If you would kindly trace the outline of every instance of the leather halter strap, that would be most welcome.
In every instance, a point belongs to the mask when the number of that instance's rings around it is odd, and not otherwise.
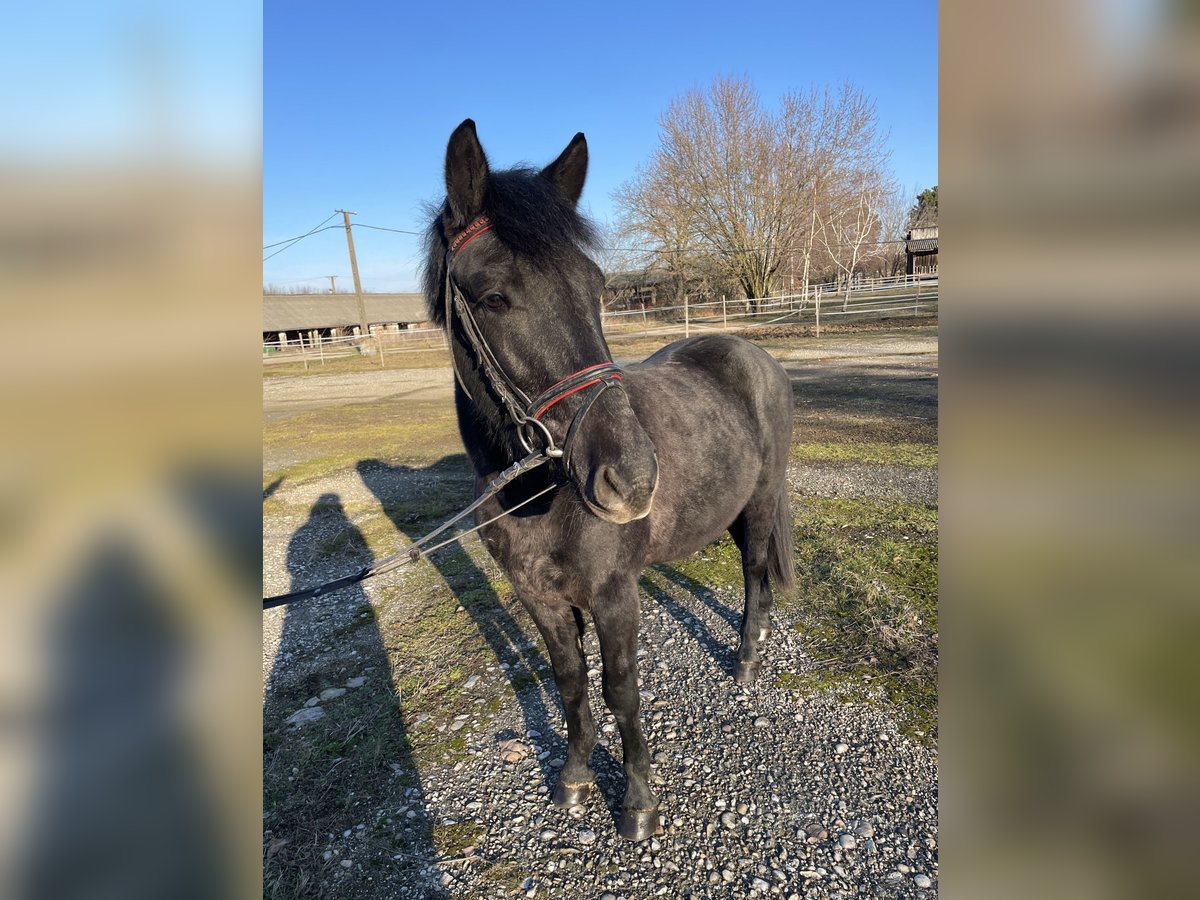
[[[515,427],[522,446],[531,453],[534,449],[531,439],[537,431],[545,445],[543,451],[547,457],[561,458],[565,472],[575,436],[584,417],[605,390],[611,387],[621,388],[622,372],[612,361],[593,364],[559,380],[531,400],[511,379],[489,346],[465,298],[450,274],[450,263],[454,254],[461,251],[476,237],[492,228],[489,218],[481,215],[450,241],[446,253],[445,318],[447,329],[452,340],[454,335],[453,312],[457,312],[461,333],[474,352],[485,377],[505,407]],[[561,447],[557,446],[548,428],[541,420],[541,416],[554,405],[571,395],[597,386],[586,397],[569,424]],[[451,361],[456,380],[468,398],[475,402],[462,378],[452,351]]]

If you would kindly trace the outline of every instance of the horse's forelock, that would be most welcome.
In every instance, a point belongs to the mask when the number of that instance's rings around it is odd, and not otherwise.
[[[491,220],[493,233],[516,253],[532,260],[537,264],[561,268],[573,251],[595,249],[598,239],[595,227],[534,168],[517,167],[512,169],[491,173],[485,194],[484,213]],[[445,278],[445,254],[452,236],[445,233],[446,204],[426,207],[432,220],[425,237],[425,262],[422,274],[423,289],[431,319],[443,325],[444,312],[441,294]]]

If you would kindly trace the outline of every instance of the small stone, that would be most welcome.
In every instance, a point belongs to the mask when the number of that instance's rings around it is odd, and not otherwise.
[[[545,829],[540,833],[539,838],[544,842],[548,842],[557,837],[557,832],[551,829]]]
[[[466,724],[466,720],[456,720],[450,724],[450,731],[457,731],[463,728]]]
[[[770,888],[770,884],[761,878],[755,877],[751,882],[751,889],[766,893]]]
[[[719,819],[722,825],[729,830],[733,830],[737,828],[739,823],[738,816],[734,813],[728,811],[720,815]]]
[[[580,829],[578,836],[579,842],[584,845],[591,845],[596,841],[597,837],[596,833],[589,829]]]
[[[325,715],[325,711],[320,706],[304,707],[292,714],[286,721],[286,723],[296,727],[314,722],[322,719]]]
[[[557,768],[562,768],[565,764],[565,759],[557,757],[550,760],[548,764],[550,767]]]
[[[721,877],[727,882],[732,882],[735,877],[735,873],[731,870],[727,868],[723,868],[721,871]]]
[[[349,869],[353,864],[352,860],[348,859],[344,859],[339,862],[341,867]]]
[[[914,883],[918,888],[927,889],[932,886],[932,881],[926,874],[916,874],[913,878]]]
[[[365,676],[357,676],[347,680],[346,687],[352,689],[356,689],[362,687],[365,682]]]
[[[874,836],[874,829],[872,824],[868,822],[864,822],[859,824],[855,830],[856,834],[861,837],[870,838]]]
[[[747,803],[743,802],[738,803],[736,809],[739,814],[744,815],[749,811],[749,807]]]
[[[471,675],[468,679],[464,685],[464,689],[471,689],[478,683],[480,679],[480,675]]]
[[[319,697],[321,701],[326,701],[340,697],[346,693],[346,688],[336,687],[334,688],[328,688],[320,692]]]
[[[768,717],[764,716],[759,716],[753,720],[753,726],[759,728],[769,727],[772,723]]]
[[[885,876],[885,880],[891,883],[897,883],[903,880],[903,874],[898,871],[892,871]]]
[[[835,747],[835,752],[840,755],[841,754],[845,754],[849,749],[848,745],[844,743],[838,743]]]
[[[311,707],[315,706],[320,702],[319,697],[313,696],[306,701],[304,705],[307,707]]]
[[[838,840],[838,846],[842,849],[855,849],[857,846],[857,842],[854,836],[849,834],[842,834]]]
[[[482,803],[478,800],[467,803],[465,806],[466,809],[472,812],[479,811],[482,807]]]
[[[586,813],[585,808],[581,805],[577,804],[570,807],[567,811],[570,816],[577,819],[582,818]]]
[[[605,892],[599,896],[599,900],[617,900],[617,896],[610,892]]]
[[[333,856],[333,852],[331,850],[327,850],[323,852],[323,857],[326,862],[331,860]]]

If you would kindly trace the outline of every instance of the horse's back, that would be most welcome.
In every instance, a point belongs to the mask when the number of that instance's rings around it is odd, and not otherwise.
[[[777,426],[785,426],[790,440],[792,403],[790,380],[782,366],[762,348],[741,337],[725,334],[709,334],[684,339],[665,346],[642,362],[629,368],[651,375],[675,369],[681,371],[685,378],[702,380],[690,382],[694,389],[704,382],[722,396],[718,399],[732,400],[736,397],[748,403],[759,419],[768,421]]]
[[[643,362],[627,367],[630,402],[657,449],[659,484],[650,518],[649,562],[679,558],[710,543],[730,525],[752,497],[765,492],[772,496],[784,489],[792,428],[792,401],[789,377],[776,360],[756,345],[731,335],[704,335],[669,344]]]

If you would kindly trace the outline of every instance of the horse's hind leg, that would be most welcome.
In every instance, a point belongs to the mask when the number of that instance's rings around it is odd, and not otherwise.
[[[596,741],[596,731],[587,694],[586,663],[582,646],[582,619],[575,610],[565,604],[548,605],[526,601],[526,605],[546,644],[554,671],[556,684],[564,706],[568,738],[568,755],[553,794],[553,803],[562,806],[572,806],[582,802],[590,791],[595,776],[588,763]]]
[[[606,703],[614,715],[622,739],[624,768],[627,778],[618,832],[627,839],[641,841],[653,835],[659,826],[659,802],[650,789],[650,757],[639,719],[639,705],[637,649],[639,620],[636,584],[632,579],[613,578],[596,594],[591,607],[603,658],[603,692]]]
[[[769,545],[775,521],[775,497],[771,495],[769,502],[756,496],[729,529],[730,533],[742,554],[745,600],[735,675],[736,683],[751,683],[757,678],[761,665],[758,645],[770,635],[769,613],[772,605],[772,594],[768,575]]]

